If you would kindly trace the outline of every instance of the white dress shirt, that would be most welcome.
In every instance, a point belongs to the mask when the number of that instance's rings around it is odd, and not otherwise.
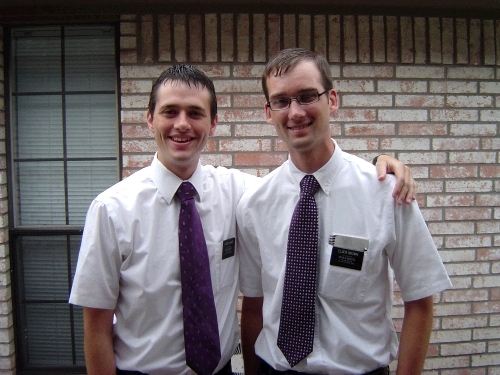
[[[182,180],[163,166],[155,156],[151,166],[139,171],[100,194],[92,203],[87,215],[77,267],[69,303],[88,307],[115,310],[116,320],[114,327],[114,348],[117,367],[123,370],[135,370],[154,375],[184,375],[193,373],[186,365],[185,360],[182,315],[182,307],[178,241],[178,225],[180,201],[175,194]],[[238,289],[238,251],[226,258],[222,257],[223,241],[236,237],[235,211],[237,203],[249,183],[257,178],[235,170],[199,165],[189,180],[197,190],[196,205],[201,218],[208,249],[213,290],[218,320],[222,357],[216,371],[220,370],[230,359],[238,343],[239,333],[236,309]]]
[[[396,357],[398,341],[391,317],[393,290],[393,270],[405,301],[417,300],[441,291],[451,285],[442,262],[416,202],[398,207],[391,194],[396,180],[390,175],[382,182],[378,181],[375,166],[344,152],[335,143],[335,151],[329,162],[314,174],[321,187],[315,195],[319,213],[319,259],[318,290],[313,352],[292,368],[296,371],[318,374],[362,374],[387,365]],[[300,181],[305,174],[298,170],[289,159],[279,168],[263,179],[260,184],[247,190],[237,208],[238,237],[240,254],[240,290],[247,297],[264,297],[263,310],[263,328],[255,344],[256,354],[277,370],[291,369],[277,345],[277,339],[282,301],[288,233],[291,218],[300,193]],[[329,242],[330,235],[342,235],[367,239],[369,244],[364,254],[361,270],[352,269],[331,265],[332,246]]]

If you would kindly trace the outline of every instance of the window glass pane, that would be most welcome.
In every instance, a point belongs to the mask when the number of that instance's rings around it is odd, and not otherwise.
[[[76,365],[84,365],[85,363],[84,351],[83,342],[83,308],[79,306],[73,305],[73,317],[74,333],[75,345]],[[81,236],[70,236],[71,272],[71,283],[74,277],[81,243]]]
[[[73,306],[74,331],[75,340],[75,344],[76,364],[81,366],[85,365],[84,349],[83,344],[83,308],[79,306]]]
[[[93,158],[104,157],[116,157],[116,152],[118,144],[116,127],[117,121],[116,99],[114,94],[95,94],[93,95],[70,95],[66,97],[66,107],[67,151],[68,157],[72,158],[79,157]]]
[[[117,180],[117,165],[115,160],[93,161],[68,162],[68,198],[69,224],[84,224],[85,216],[91,202],[96,196],[107,188],[113,185]]]
[[[39,95],[35,96],[24,96],[15,98],[14,109],[16,114],[14,123],[15,143],[15,158],[61,158],[63,155],[63,136],[62,109],[61,96],[56,96]]]
[[[25,363],[34,366],[55,366],[59,365],[68,366],[84,366],[85,362],[83,344],[83,309],[78,306],[69,305],[67,301],[70,288],[66,250],[69,246],[71,261],[71,281],[74,275],[81,241],[81,235],[61,236],[25,236],[16,238],[17,261],[23,260],[24,268],[23,283],[24,287],[23,308],[23,322],[27,322],[22,337],[24,350],[19,352]],[[72,341],[74,345],[74,353],[71,349]]]
[[[60,28],[45,28],[41,30],[27,28],[25,29],[19,29],[13,32],[13,50],[16,58],[15,62],[16,78],[13,82],[14,92],[18,93],[39,92],[48,92],[61,91],[61,49]]]
[[[110,28],[87,28],[75,27],[73,28],[66,28],[65,37],[65,64],[66,86],[66,91],[92,91],[115,90],[116,85],[115,74],[116,76],[114,49],[114,29]]]
[[[18,221],[16,225],[66,225],[65,202],[64,175],[64,166],[62,162],[39,161],[41,162],[27,162],[17,163],[18,193]]]
[[[30,349],[25,353],[27,364],[41,366],[46,365],[50,366],[73,365],[70,310],[69,304],[45,304],[35,303],[26,305],[26,326],[25,335]]]
[[[71,270],[71,284],[72,282],[75,274],[78,257],[81,243],[81,236],[72,235],[71,237],[70,235],[70,254],[71,260],[70,258]]]
[[[19,238],[20,246],[17,247],[22,251],[22,256],[24,268],[24,277],[23,281],[24,289],[24,297],[27,302],[34,300],[55,301],[65,301],[68,297],[68,293],[70,289],[69,282],[67,251],[68,245],[67,240],[67,236],[28,236]]]

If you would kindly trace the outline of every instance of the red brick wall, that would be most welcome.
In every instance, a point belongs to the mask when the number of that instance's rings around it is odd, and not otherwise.
[[[263,176],[284,161],[287,155],[284,145],[274,136],[274,129],[264,121],[260,77],[266,60],[281,48],[297,46],[313,49],[326,55],[331,63],[332,78],[340,96],[340,110],[331,123],[332,133],[343,149],[368,159],[382,152],[394,155],[411,166],[419,186],[419,203],[454,285],[453,289],[436,296],[434,330],[425,369],[428,374],[500,374],[500,168],[499,164],[500,74],[500,20],[326,14],[322,15],[285,14],[166,14],[162,15],[123,15],[121,19],[120,62],[123,151],[123,177],[148,164],[156,146],[145,124],[145,110],[152,81],[165,68],[176,62],[190,62],[200,67],[214,80],[218,94],[220,124],[203,157],[203,162],[238,168]],[[394,314],[396,327],[400,328],[403,311],[401,299],[396,295]]]

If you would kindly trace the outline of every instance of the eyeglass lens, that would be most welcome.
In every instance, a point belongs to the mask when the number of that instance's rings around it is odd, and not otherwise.
[[[290,107],[292,100],[296,100],[300,105],[305,105],[312,104],[319,101],[319,97],[325,93],[326,91],[321,94],[317,92],[308,92],[300,94],[294,98],[280,98],[273,100],[269,101],[269,105],[272,110],[286,109]]]

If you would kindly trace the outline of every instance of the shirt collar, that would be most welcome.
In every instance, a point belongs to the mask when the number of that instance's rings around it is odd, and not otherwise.
[[[174,198],[175,194],[183,180],[178,177],[161,163],[158,159],[156,153],[151,165],[152,170],[151,174],[153,182],[160,193],[167,203],[170,204]],[[203,176],[201,164],[198,160],[197,168],[191,177],[187,181],[191,182],[195,188],[200,201],[203,200]]]
[[[323,190],[328,196],[334,181],[338,174],[340,170],[342,159],[342,151],[334,139],[331,139],[335,147],[333,154],[326,164],[320,168],[320,169],[313,173],[314,176],[317,180],[322,190]],[[301,180],[306,174],[298,169],[289,157],[289,172],[292,178],[297,184],[298,187]]]

